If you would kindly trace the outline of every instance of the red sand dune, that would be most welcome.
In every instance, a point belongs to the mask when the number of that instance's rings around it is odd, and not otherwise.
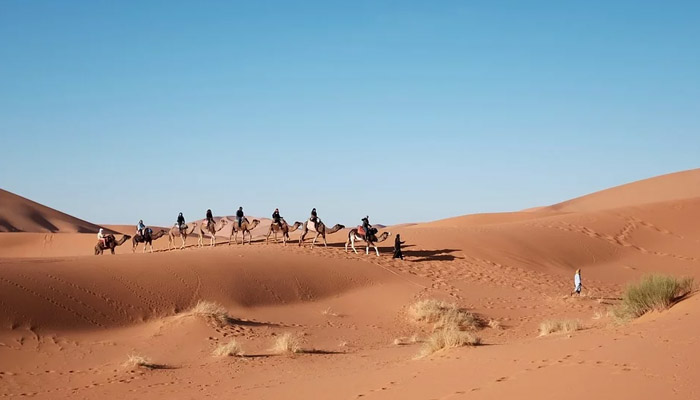
[[[691,399],[700,392],[694,358],[700,349],[696,333],[700,326],[700,297],[693,296],[667,311],[653,313],[628,324],[618,325],[608,314],[626,284],[650,271],[700,278],[700,198],[697,187],[698,169],[621,186],[537,211],[464,216],[423,224],[409,224],[383,228],[393,235],[380,245],[381,257],[367,256],[359,243],[357,255],[344,250],[347,229],[329,236],[329,248],[263,243],[270,221],[262,223],[253,245],[229,245],[221,238],[215,248],[196,248],[196,234],[184,250],[166,251],[168,238],[155,241],[156,254],[131,253],[130,243],[118,248],[117,255],[93,256],[94,234],[0,233],[0,396],[50,399],[87,398],[195,398],[306,399],[310,398],[415,399],[601,398],[632,399],[648,398]],[[477,330],[486,346],[453,349],[414,360],[431,331],[430,325],[409,322],[406,307],[422,297],[450,300],[502,326]],[[233,320],[220,326],[185,312],[200,300],[222,303]],[[538,325],[546,319],[578,319],[584,330],[538,338]],[[299,335],[306,353],[281,357],[269,349],[287,331]],[[249,357],[213,357],[212,350],[234,338]],[[129,354],[144,355],[168,368],[151,370],[123,366]],[[582,268],[585,288],[582,298],[569,297],[574,269]],[[406,241],[404,261],[390,259],[390,252],[396,232]],[[395,346],[394,339],[416,335],[417,341]]]
[[[100,226],[88,222],[74,217],[1,189],[0,190],[0,232],[28,232],[95,233],[99,230]]]

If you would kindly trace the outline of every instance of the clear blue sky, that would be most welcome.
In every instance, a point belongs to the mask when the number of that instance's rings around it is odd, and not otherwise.
[[[288,220],[301,220],[315,206],[326,222],[358,223],[368,213],[375,224],[423,221],[470,213],[515,210],[548,204],[637,179],[700,166],[700,2],[694,1],[248,1],[130,1],[4,1],[0,5],[0,187],[93,222],[171,224],[180,210],[189,219],[202,218],[209,207],[218,215],[231,214],[241,204],[249,215],[268,216],[276,206]]]

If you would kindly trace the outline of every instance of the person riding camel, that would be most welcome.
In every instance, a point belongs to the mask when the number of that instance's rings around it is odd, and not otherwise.
[[[207,228],[211,230],[215,225],[214,218],[213,220],[213,215],[211,209],[208,209],[206,213]]]
[[[137,233],[142,237],[144,237],[146,227],[142,220],[139,220],[138,224],[137,225]]]
[[[316,208],[313,208],[311,212],[310,222],[311,221],[314,223],[314,227],[316,231],[317,229],[318,222],[319,220],[317,214]]]
[[[102,246],[106,248],[107,247],[106,242],[107,238],[103,231],[103,228],[100,228],[97,234],[98,241],[99,240],[102,244]]]
[[[370,223],[369,222],[369,218],[367,215],[366,217],[362,219],[363,225],[362,223],[362,227],[364,231],[364,235],[366,239],[367,239],[371,238],[372,232],[372,227]]]
[[[236,215],[238,223],[239,229],[242,225],[242,224],[244,217],[243,207],[239,207],[239,208],[236,213]]]
[[[181,231],[185,230],[185,219],[182,212],[180,212],[177,218],[177,225],[180,230]]]
[[[272,215],[273,222],[279,226],[282,227],[282,225],[281,221],[282,217],[280,215],[279,210],[280,209],[276,208]]]

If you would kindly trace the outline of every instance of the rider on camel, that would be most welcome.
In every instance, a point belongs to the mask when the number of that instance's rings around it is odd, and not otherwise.
[[[206,213],[206,217],[207,225],[208,229],[213,229],[215,225],[214,218],[213,220],[213,215],[211,209],[208,209]]]
[[[279,210],[280,209],[276,208],[272,215],[273,222],[279,226],[282,227],[281,221],[282,217],[280,215]]]
[[[372,233],[372,227],[370,223],[369,222],[369,217],[367,216],[362,219],[363,224],[362,225],[365,235],[364,234],[365,238],[370,238]]]
[[[182,231],[185,230],[185,219],[182,212],[180,212],[177,218],[177,224],[178,228]]]
[[[238,223],[239,229],[242,225],[242,224],[244,217],[243,207],[239,207],[239,208],[236,213],[236,215]]]

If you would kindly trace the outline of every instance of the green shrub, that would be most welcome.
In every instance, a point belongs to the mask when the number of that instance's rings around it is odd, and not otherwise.
[[[689,277],[681,278],[677,278],[665,275],[650,275],[642,278],[638,283],[628,285],[622,297],[622,301],[618,306],[613,309],[614,314],[618,319],[625,320],[639,317],[648,312],[654,310],[662,310],[667,309],[693,291],[694,287],[694,279]]]

